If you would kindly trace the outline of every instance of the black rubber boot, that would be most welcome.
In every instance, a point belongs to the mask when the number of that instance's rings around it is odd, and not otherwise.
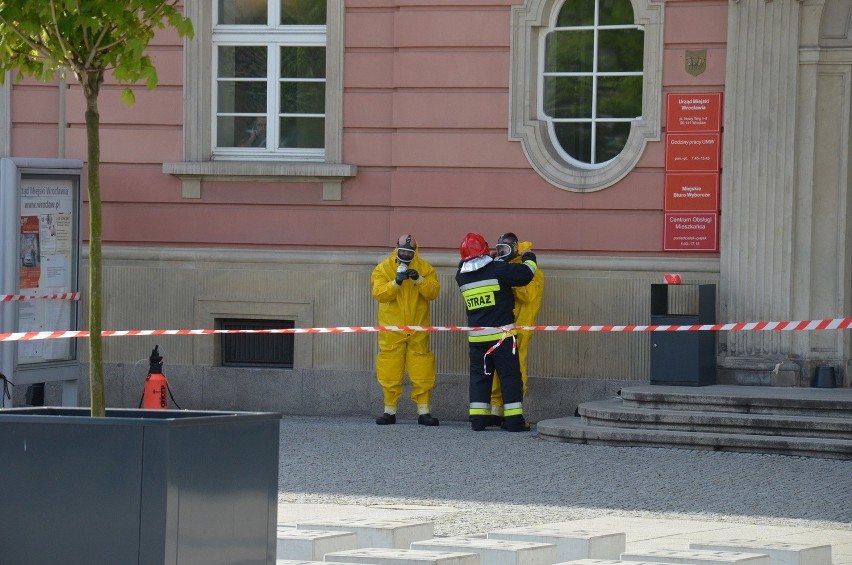
[[[426,413],[418,416],[418,424],[426,426],[439,426],[439,419],[432,417],[430,413]]]
[[[469,419],[473,431],[481,431],[485,430],[486,426],[486,420],[484,416],[470,416]]]
[[[501,428],[510,432],[521,432],[530,431],[530,426],[521,415],[505,417],[501,424]]]
[[[376,419],[376,425],[390,425],[396,423],[396,414],[391,414],[383,413],[383,415]]]
[[[500,426],[503,422],[503,418],[495,415],[488,415],[486,416],[471,416],[469,419],[473,431],[483,431],[486,427],[493,426]]]
[[[502,426],[504,419],[503,417],[495,415],[491,415],[486,417],[487,421],[486,426]]]

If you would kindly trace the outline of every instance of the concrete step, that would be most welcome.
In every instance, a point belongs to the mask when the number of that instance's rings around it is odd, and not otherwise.
[[[486,565],[553,565],[556,561],[556,545],[532,542],[500,540],[469,536],[435,538],[410,544],[412,549],[435,551],[472,552],[479,554],[481,564]]]
[[[657,429],[641,429],[586,425],[580,417],[569,417],[539,421],[536,427],[539,437],[546,440],[584,444],[657,447],[777,454],[840,459],[852,459],[852,439],[818,438],[787,436],[775,436],[734,433],[698,432]]]
[[[297,529],[278,529],[277,534],[277,556],[285,556],[289,559],[309,561],[323,561],[327,553],[357,548],[357,535],[351,532],[337,531],[328,531]]]
[[[768,556],[763,554],[727,551],[705,550],[681,550],[654,549],[626,552],[621,555],[621,560],[630,562],[643,560],[661,563],[673,563],[693,565],[770,565],[770,560]]]
[[[324,560],[299,559],[290,552],[278,551],[276,565],[358,564],[363,565],[614,565],[622,564],[655,565],[674,563],[697,565],[828,565],[852,562],[849,551],[844,551],[848,535],[846,530],[832,530],[833,534],[819,528],[808,527],[796,532],[788,527],[740,524],[724,522],[697,522],[682,528],[680,520],[662,520],[596,519],[539,524],[466,535],[435,538],[412,543],[412,549],[360,548],[325,553]],[[559,544],[570,538],[608,542],[597,549],[607,551],[611,557],[584,557],[566,560],[560,555]],[[553,539],[554,544],[535,541],[494,539],[493,535],[501,533],[512,536],[517,533]],[[295,538],[316,536],[309,530],[296,530],[292,525],[278,524],[278,535],[290,534]],[[400,523],[412,521],[395,519],[386,522]],[[322,533],[340,535],[345,532],[331,531]],[[621,549],[617,556],[612,556],[613,549]]]
[[[633,386],[621,389],[621,397],[626,406],[632,407],[675,410],[759,414],[793,415],[852,419],[852,388],[815,388],[715,385],[700,387],[691,387],[648,385]]]
[[[429,539],[434,536],[434,524],[430,521],[402,520],[378,520],[358,518],[339,518],[333,519],[298,522],[295,528],[303,530],[342,531],[355,533],[357,540],[357,548],[381,548],[408,549],[412,542]]]
[[[343,563],[382,565],[480,565],[479,553],[467,552],[430,551],[424,550],[406,549],[364,548],[331,553],[326,555],[326,560]]]
[[[777,435],[802,437],[852,439],[852,417],[846,418],[795,415],[757,414],[711,411],[705,411],[703,405],[696,404],[691,411],[659,408],[637,407],[617,399],[582,403],[577,410],[584,424],[591,426],[676,430],[680,431],[764,435]]]
[[[831,545],[813,545],[780,541],[774,542],[763,541],[755,539],[742,538],[737,539],[706,542],[689,543],[690,549],[736,551],[766,554],[770,559],[770,565],[832,565],[832,551]]]
[[[320,561],[311,560],[309,561],[294,559],[287,559],[281,558],[276,560],[275,565],[345,565],[332,562]]]
[[[626,536],[624,532],[580,529],[568,522],[518,527],[491,532],[487,534],[488,539],[495,539],[521,541],[529,541],[556,545],[556,560],[560,562],[584,558],[615,559],[625,550]]]
[[[537,422],[537,430],[540,437],[555,441],[607,445],[666,447],[779,454],[827,458],[852,459],[852,388],[825,389],[784,387],[752,387],[729,385],[694,387],[651,385],[622,388],[619,399],[583,403],[578,408],[579,417],[559,418]]]
[[[558,564],[559,565],[622,565],[620,564],[629,565],[667,565],[659,562],[641,561],[628,561],[604,559],[598,559],[590,558],[588,559],[584,559],[574,560]]]

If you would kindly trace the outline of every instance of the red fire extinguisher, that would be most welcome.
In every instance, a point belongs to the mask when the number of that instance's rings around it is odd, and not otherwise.
[[[166,378],[162,373],[163,358],[159,354],[157,344],[151,354],[149,359],[150,363],[149,372],[145,380],[142,399],[140,404],[146,409],[168,409],[167,393],[168,389],[168,383]]]

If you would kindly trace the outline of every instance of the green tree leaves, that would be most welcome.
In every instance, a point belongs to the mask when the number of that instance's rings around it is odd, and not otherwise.
[[[9,71],[18,77],[29,76],[41,81],[52,81],[57,73],[73,75],[82,88],[86,101],[87,160],[89,209],[89,347],[91,410],[92,416],[105,416],[105,404],[102,343],[101,242],[100,154],[98,96],[106,74],[110,72],[118,83],[130,85],[143,80],[149,89],[156,88],[158,81],[157,72],[150,57],[145,52],[157,29],[173,26],[180,36],[193,37],[192,22],[183,16],[178,7],[178,0],[0,0],[0,84]],[[132,104],[135,98],[131,89],[126,87],[121,96],[122,101]]]

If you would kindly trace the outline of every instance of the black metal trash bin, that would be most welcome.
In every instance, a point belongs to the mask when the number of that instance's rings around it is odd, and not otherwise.
[[[650,378],[651,385],[702,386],[715,384],[716,377],[715,354],[716,331],[660,331],[651,333]],[[715,324],[715,301],[716,293],[714,284],[687,284],[683,285],[651,284],[651,325],[680,325]]]

